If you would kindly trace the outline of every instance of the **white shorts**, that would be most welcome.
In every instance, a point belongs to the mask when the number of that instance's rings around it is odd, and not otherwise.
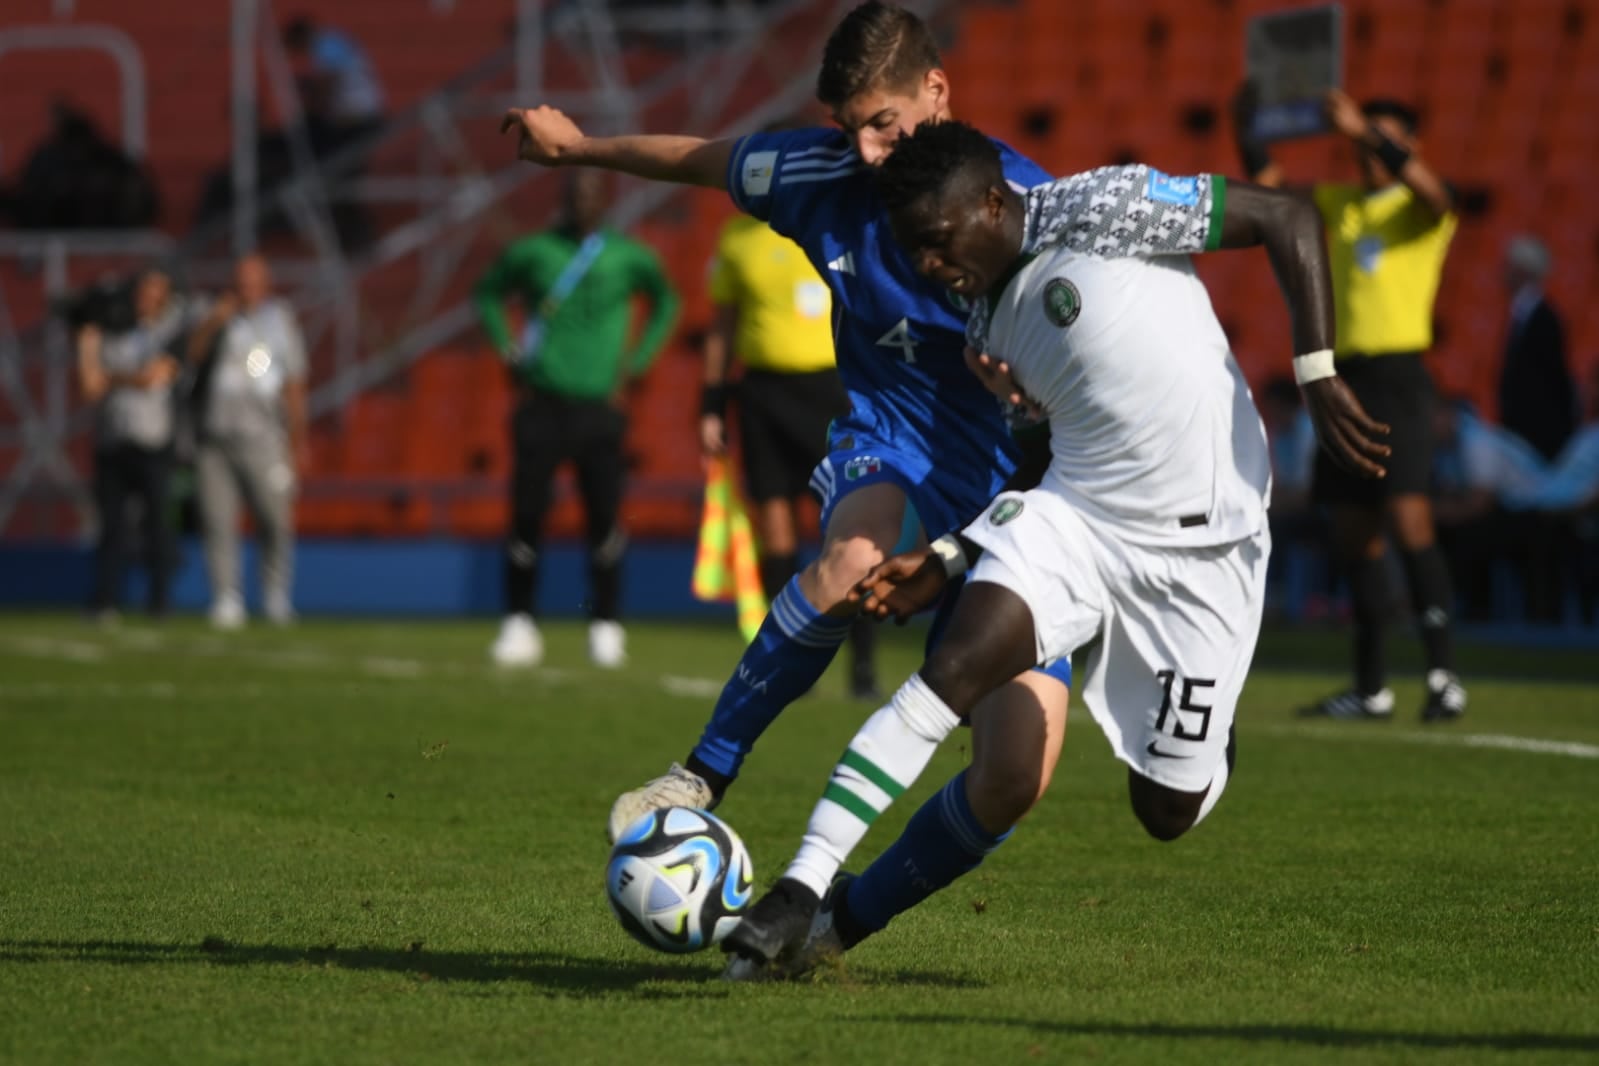
[[[1249,539],[1214,547],[1159,547],[1128,543],[1054,494],[1038,488],[1026,493],[1005,493],[963,532],[985,549],[968,578],[1002,585],[1022,598],[1032,614],[1039,662],[1054,661],[1091,644],[1078,692],[1121,760],[1148,779],[1174,790],[1205,791],[1226,749],[1238,699],[1254,653],[1262,616],[1270,538],[1265,528]]]

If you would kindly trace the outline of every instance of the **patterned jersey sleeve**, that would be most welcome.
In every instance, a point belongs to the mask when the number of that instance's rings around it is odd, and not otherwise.
[[[743,212],[768,223],[776,232],[792,238],[807,225],[814,225],[816,214],[825,208],[839,181],[850,177],[863,165],[842,132],[835,129],[811,128],[746,135],[736,143],[728,164],[727,187],[734,204]]]
[[[1226,191],[1226,179],[1218,175],[1171,176],[1142,164],[1098,169],[1039,186],[1027,194],[1027,223],[1023,251],[1033,254],[1045,247],[1062,245],[1081,252],[1112,258],[1190,254],[1219,248]]]

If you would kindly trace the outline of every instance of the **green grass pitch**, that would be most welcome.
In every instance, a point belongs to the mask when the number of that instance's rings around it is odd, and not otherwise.
[[[1416,681],[1403,682],[1394,723],[1301,724],[1287,710],[1338,683],[1342,637],[1268,634],[1241,709],[1239,769],[1213,819],[1174,845],[1146,840],[1126,807],[1124,775],[1086,713],[1076,708],[1052,792],[1007,846],[975,874],[895,924],[812,984],[727,986],[716,952],[680,959],[650,953],[620,932],[603,901],[604,819],[610,799],[683,755],[740,648],[731,627],[634,625],[629,670],[605,676],[585,664],[579,626],[554,626],[545,671],[504,674],[485,665],[492,624],[348,622],[214,636],[193,620],[101,630],[62,616],[0,618],[0,1055],[7,1063],[1162,1063],[1543,1063],[1599,1061],[1599,656],[1463,649],[1473,704],[1464,722],[1423,730]],[[768,734],[722,812],[749,844],[762,886],[785,866],[836,757],[868,709],[845,700],[837,671]],[[967,756],[960,733],[876,828],[851,866],[863,866]],[[888,637],[883,678],[896,683],[916,665],[917,636]]]

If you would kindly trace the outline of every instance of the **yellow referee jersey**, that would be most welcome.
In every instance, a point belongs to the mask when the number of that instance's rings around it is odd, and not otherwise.
[[[730,220],[720,234],[710,277],[710,297],[716,305],[737,307],[739,317],[734,343],[736,357],[749,369],[785,373],[809,372],[831,368],[835,362],[831,327],[829,291],[798,246],[752,217],[741,215]]]
[[[1398,183],[1374,192],[1350,185],[1316,185],[1315,200],[1326,225],[1336,307],[1337,357],[1423,351],[1431,346],[1434,303],[1448,247],[1459,224],[1453,212],[1439,218],[1407,186]]]

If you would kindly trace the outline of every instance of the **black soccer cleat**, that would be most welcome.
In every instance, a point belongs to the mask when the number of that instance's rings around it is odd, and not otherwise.
[[[783,878],[755,903],[721,944],[723,951],[758,965],[771,964],[791,955],[804,945],[821,901],[815,893],[795,879]]]

